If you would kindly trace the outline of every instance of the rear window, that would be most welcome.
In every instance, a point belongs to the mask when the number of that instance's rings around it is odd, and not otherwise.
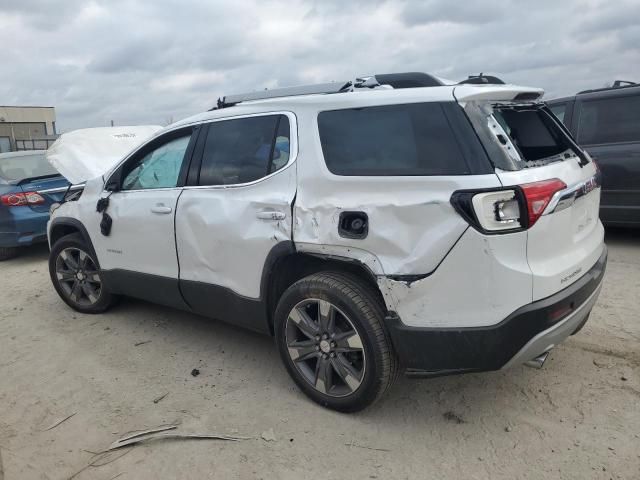
[[[23,180],[29,178],[57,175],[58,173],[48,162],[43,154],[38,153],[31,155],[17,155],[6,158],[0,157],[0,178],[10,182]]]
[[[566,150],[567,146],[559,135],[559,129],[553,129],[545,113],[538,109],[515,109],[506,108],[494,110],[494,116],[500,124],[525,161],[534,161],[558,155]]]
[[[578,141],[585,145],[630,142],[640,141],[640,95],[629,96],[586,101],[582,103],[579,116]]]
[[[327,167],[333,174],[348,176],[419,176],[468,174],[469,170],[461,149],[440,103],[420,103],[416,104],[381,106],[320,112],[318,116],[318,126],[323,153]]]
[[[580,155],[581,153],[564,128],[543,105],[506,103],[500,104],[477,104],[470,102],[464,107],[467,114],[494,165],[500,169],[513,171],[560,161]]]

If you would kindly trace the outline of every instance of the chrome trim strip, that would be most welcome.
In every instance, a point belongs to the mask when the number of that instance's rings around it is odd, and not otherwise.
[[[62,187],[40,190],[38,190],[37,193],[43,193],[47,194],[52,193],[62,193],[67,191],[67,190],[71,191],[75,191],[80,190],[85,188],[85,184],[76,184],[78,185],[73,185],[69,188],[70,187]]]
[[[576,184],[563,190],[556,192],[553,196],[542,215],[547,215],[552,213],[561,211],[573,205],[575,200],[591,192],[596,189],[601,187],[600,175],[597,173],[588,179],[582,182]]]

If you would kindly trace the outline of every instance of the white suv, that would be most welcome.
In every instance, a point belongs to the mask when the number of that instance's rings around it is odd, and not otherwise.
[[[164,128],[54,211],[48,227],[52,284],[64,301],[79,312],[96,313],[111,307],[119,294],[131,296],[205,315],[273,335],[288,372],[303,391],[317,403],[343,412],[362,409],[383,395],[400,370],[413,377],[493,370],[528,362],[541,364],[550,349],[583,327],[600,291],[607,257],[599,215],[599,169],[540,100],[543,90],[502,84],[495,78],[478,77],[451,86],[428,74],[388,74],[339,84],[335,83],[224,97],[215,109]]]

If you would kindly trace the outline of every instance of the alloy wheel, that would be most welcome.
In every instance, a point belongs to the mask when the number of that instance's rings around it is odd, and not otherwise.
[[[308,383],[321,393],[334,397],[342,397],[353,394],[360,386],[364,378],[366,362],[362,339],[348,316],[329,301],[318,299],[307,299],[297,304],[290,312],[286,322],[286,343],[289,356],[297,370]]]
[[[62,289],[69,299],[79,305],[86,306],[93,305],[99,300],[102,290],[102,284],[98,270],[94,262],[88,254],[79,248],[70,247],[60,251],[56,260],[55,267],[56,277]]]

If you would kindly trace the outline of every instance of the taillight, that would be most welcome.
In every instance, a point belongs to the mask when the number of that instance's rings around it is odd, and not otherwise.
[[[524,193],[527,204],[528,218],[528,227],[531,227],[539,219],[555,193],[568,187],[563,181],[556,179],[547,180],[538,182],[525,184],[520,186]]]
[[[494,189],[458,191],[452,195],[451,202],[454,207],[473,227],[482,232],[490,234],[520,231],[532,227],[544,212],[555,193],[566,188],[566,184],[558,179],[552,179],[517,186]]]
[[[0,196],[0,201],[3,205],[11,207],[17,206],[34,205],[40,205],[45,203],[45,199],[37,192],[23,192],[19,193],[11,193]]]

